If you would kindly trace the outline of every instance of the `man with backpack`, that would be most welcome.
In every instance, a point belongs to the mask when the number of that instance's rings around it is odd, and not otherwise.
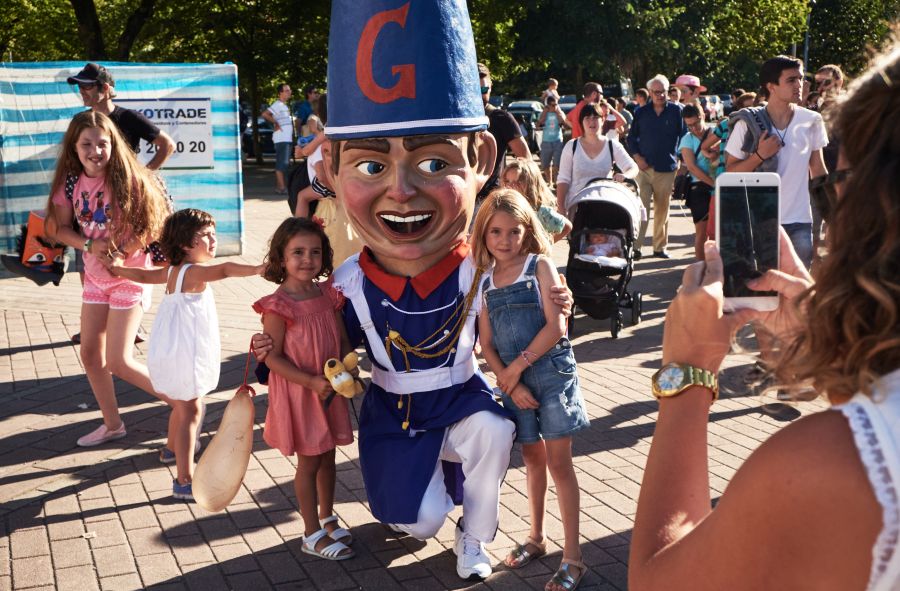
[[[760,84],[769,93],[767,106],[745,109],[737,114],[726,145],[726,171],[731,172],[746,172],[761,171],[776,172],[781,178],[781,222],[801,260],[808,268],[813,260],[812,217],[808,185],[810,179],[827,174],[822,149],[829,142],[821,114],[799,106],[803,76],[802,62],[795,57],[778,56],[765,62],[760,69]]]

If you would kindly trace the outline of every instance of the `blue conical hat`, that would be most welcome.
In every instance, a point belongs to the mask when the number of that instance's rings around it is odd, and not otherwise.
[[[481,97],[474,40],[466,0],[334,0],[332,7],[328,67],[328,118],[326,134],[329,139],[344,139],[417,135],[439,133],[457,133],[486,130],[488,122]]]

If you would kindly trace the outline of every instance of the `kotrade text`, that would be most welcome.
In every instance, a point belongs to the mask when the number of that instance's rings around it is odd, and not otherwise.
[[[144,115],[151,119],[206,119],[208,115],[206,108],[146,108],[140,110]]]

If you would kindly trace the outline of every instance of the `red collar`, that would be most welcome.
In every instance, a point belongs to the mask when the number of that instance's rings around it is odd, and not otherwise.
[[[367,278],[383,291],[394,301],[398,301],[402,295],[408,282],[410,282],[419,297],[425,299],[456,270],[469,253],[469,246],[466,242],[462,242],[434,266],[412,278],[398,276],[387,272],[376,262],[369,248],[365,247],[359,257],[359,264]]]

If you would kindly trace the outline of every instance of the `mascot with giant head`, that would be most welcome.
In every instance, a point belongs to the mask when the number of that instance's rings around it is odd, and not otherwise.
[[[343,315],[353,344],[363,342],[372,364],[372,379],[363,401],[359,427],[360,462],[371,510],[378,520],[419,539],[434,537],[457,501],[463,504],[463,516],[456,528],[457,573],[464,578],[485,578],[492,570],[483,545],[493,539],[498,526],[499,492],[509,461],[515,425],[496,401],[474,358],[476,315],[480,308],[479,269],[474,268],[466,239],[478,191],[491,174],[497,146],[489,132],[480,93],[474,42],[465,1],[334,0],[331,20],[328,69],[328,123],[325,134],[331,141],[328,175],[351,223],[368,247],[348,260],[335,272],[335,284],[348,300]]]

